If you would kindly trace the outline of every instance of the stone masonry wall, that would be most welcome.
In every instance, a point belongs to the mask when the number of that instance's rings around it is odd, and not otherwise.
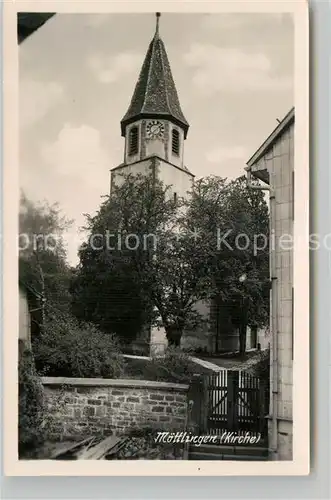
[[[111,431],[116,434],[133,427],[151,426],[160,429],[171,430],[175,429],[184,430],[186,424],[187,410],[187,396],[188,386],[184,385],[136,380],[104,379],[77,379],[54,377],[46,377],[42,379],[43,383],[46,403],[53,422],[52,426],[54,437],[71,437],[95,433],[107,434]]]

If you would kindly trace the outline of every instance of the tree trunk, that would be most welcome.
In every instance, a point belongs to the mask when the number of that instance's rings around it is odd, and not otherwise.
[[[240,323],[239,332],[239,348],[240,356],[243,358],[245,354],[246,350],[247,327],[247,318],[248,308],[247,301],[244,299],[242,303],[241,319]]]
[[[183,331],[178,328],[171,326],[170,326],[166,328],[166,339],[167,337],[169,347],[180,347],[181,339]]]
[[[41,298],[40,302],[41,316],[41,323],[39,326],[40,331],[41,335],[44,331],[45,321],[45,286],[44,275],[42,267],[40,263],[38,252],[38,250],[35,252],[36,264],[40,280],[40,288]]]

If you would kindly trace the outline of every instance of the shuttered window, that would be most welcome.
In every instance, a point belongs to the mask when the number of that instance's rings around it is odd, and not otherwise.
[[[129,149],[128,153],[130,156],[134,155],[138,153],[138,128],[139,127],[135,126],[131,128],[129,132]]]
[[[178,130],[174,129],[172,131],[172,150],[173,154],[178,155],[179,155],[180,149],[180,136]]]

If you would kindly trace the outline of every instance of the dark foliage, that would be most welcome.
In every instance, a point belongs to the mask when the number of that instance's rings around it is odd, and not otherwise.
[[[45,419],[45,413],[43,393],[43,388],[40,379],[37,374],[33,356],[31,349],[27,347],[22,343],[20,347],[19,364],[18,368],[19,372],[19,424],[18,428],[19,436],[19,451],[21,455],[28,450],[34,448],[44,441],[45,429],[44,425]]]

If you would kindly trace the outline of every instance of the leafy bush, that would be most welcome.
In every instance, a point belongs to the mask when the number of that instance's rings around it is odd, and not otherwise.
[[[270,350],[268,349],[260,352],[258,356],[258,360],[252,368],[253,374],[268,385],[269,384],[270,374]]]
[[[192,374],[192,365],[188,354],[180,350],[180,348],[174,347],[169,347],[164,356],[155,356],[144,366],[143,378],[147,380],[162,381],[178,383],[186,383],[190,381]]]
[[[79,322],[71,316],[64,315],[59,317],[47,318],[41,337],[34,343],[34,352],[38,371],[49,376],[118,378],[123,372],[124,362],[117,339],[113,335],[101,333],[94,325]]]
[[[43,388],[40,380],[37,374],[34,362],[32,351],[22,343],[20,346],[19,367],[19,424],[18,428],[19,432],[19,448],[20,454],[29,449],[34,448],[44,441],[45,435],[45,413],[43,392]]]

